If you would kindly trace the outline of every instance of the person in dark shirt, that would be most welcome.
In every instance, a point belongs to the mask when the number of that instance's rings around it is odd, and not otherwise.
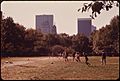
[[[106,66],[106,54],[103,50],[102,55],[102,65],[105,64]]]
[[[85,63],[88,65],[90,65],[90,62],[89,64],[87,54],[83,53],[83,54],[85,57]]]
[[[73,62],[75,59],[75,53],[76,55],[75,51],[72,55],[73,57]]]

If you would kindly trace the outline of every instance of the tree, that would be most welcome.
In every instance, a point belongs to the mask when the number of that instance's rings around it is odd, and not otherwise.
[[[86,3],[82,4],[84,5],[82,8],[81,10],[81,8],[77,10],[80,11],[80,9],[82,13],[90,10],[89,9],[93,10],[92,11],[92,15],[89,16],[93,19],[95,18],[93,17],[97,17],[97,14],[100,14],[102,9],[108,11],[114,7],[114,6],[119,7],[119,0],[113,1],[115,0],[106,0],[108,1],[102,0],[104,1],[95,0],[95,1],[90,2],[92,3]]]
[[[48,43],[49,38],[48,40],[48,35],[44,34],[40,32],[37,32],[35,36],[34,48],[34,52],[38,53],[38,55],[41,54],[39,55],[44,55],[48,54],[49,50],[49,41]]]
[[[72,41],[70,39],[69,35],[65,33],[63,33],[59,34],[60,39],[59,37],[60,46],[61,45],[66,47],[70,47],[72,45]]]
[[[104,50],[105,51],[110,54],[113,53],[119,54],[117,53],[119,53],[118,49],[119,51],[119,16],[115,16],[111,21],[109,25],[107,25],[104,27],[103,27],[100,29],[96,31],[91,34],[91,39],[90,39],[92,42],[93,46],[93,50],[97,53],[98,53]]]
[[[119,25],[120,21],[119,20],[119,16],[117,15],[118,16],[114,16],[112,20],[110,22],[111,28],[112,26],[111,31],[111,39],[113,39],[113,47],[118,54],[119,54]]]
[[[12,43],[15,45],[13,46],[17,49],[15,50],[18,54],[19,53],[21,52],[21,53],[25,51],[23,49],[25,48],[24,43],[25,39],[24,41],[25,33],[25,27],[17,23],[15,23],[15,28],[12,30],[13,34],[12,39],[13,39]]]
[[[90,45],[89,40],[86,36],[80,34],[76,34],[78,35],[72,37],[72,48],[76,51],[81,52],[79,53],[85,52],[89,53],[90,52],[90,48],[89,45],[90,47],[89,43]]]
[[[76,52],[75,51],[70,45],[70,47],[66,47],[66,52],[67,52],[69,56],[70,56],[74,55],[72,54]]]
[[[24,43],[25,45],[25,50],[24,48],[25,52],[32,53],[34,49],[34,45],[36,33],[36,30],[32,29],[27,29],[25,32],[25,39],[24,37],[25,41]]]
[[[59,39],[60,39],[59,35],[57,34],[47,34],[48,39],[48,43],[49,47],[51,47],[55,45],[60,45]]]
[[[24,47],[23,41],[24,42],[25,27],[23,27],[23,26],[13,22],[15,21],[10,17],[6,17],[8,18],[2,19],[1,24],[1,49],[2,53],[14,53],[19,51],[23,51],[22,50]]]
[[[64,47],[60,45],[54,45],[51,50],[53,55],[55,56],[59,54],[59,53],[63,53],[64,49]]]
[[[5,52],[9,52],[13,47],[13,43],[12,45],[11,40],[8,39],[10,39],[9,36],[10,36],[12,32],[10,32],[14,29],[12,28],[16,25],[13,23],[13,19],[9,17],[5,19],[2,19],[1,24],[1,51],[3,52],[7,51]]]

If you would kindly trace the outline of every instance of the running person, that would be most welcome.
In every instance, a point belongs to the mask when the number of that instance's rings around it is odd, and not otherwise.
[[[76,57],[76,61],[78,62],[82,62],[80,60],[80,56],[79,52],[76,52],[75,57]]]
[[[87,54],[84,53],[85,59],[85,63],[88,65],[90,65],[90,62],[89,64]]]

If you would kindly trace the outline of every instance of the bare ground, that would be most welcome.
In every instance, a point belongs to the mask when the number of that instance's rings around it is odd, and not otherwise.
[[[83,62],[73,62],[71,57],[69,57],[69,61],[67,62],[64,61],[63,58],[49,57],[15,57],[11,58],[5,58],[1,59],[1,78],[4,80],[115,80],[119,78],[119,57],[107,57],[107,65],[101,65],[101,57],[89,57],[89,61],[91,64],[91,66],[87,66],[84,62],[84,57],[81,57],[81,61]],[[11,62],[13,63],[5,63],[6,61]]]

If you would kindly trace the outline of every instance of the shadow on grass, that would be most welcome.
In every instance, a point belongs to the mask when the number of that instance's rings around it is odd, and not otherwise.
[[[20,65],[15,65],[21,67],[32,68],[37,68],[37,66],[32,66]]]

